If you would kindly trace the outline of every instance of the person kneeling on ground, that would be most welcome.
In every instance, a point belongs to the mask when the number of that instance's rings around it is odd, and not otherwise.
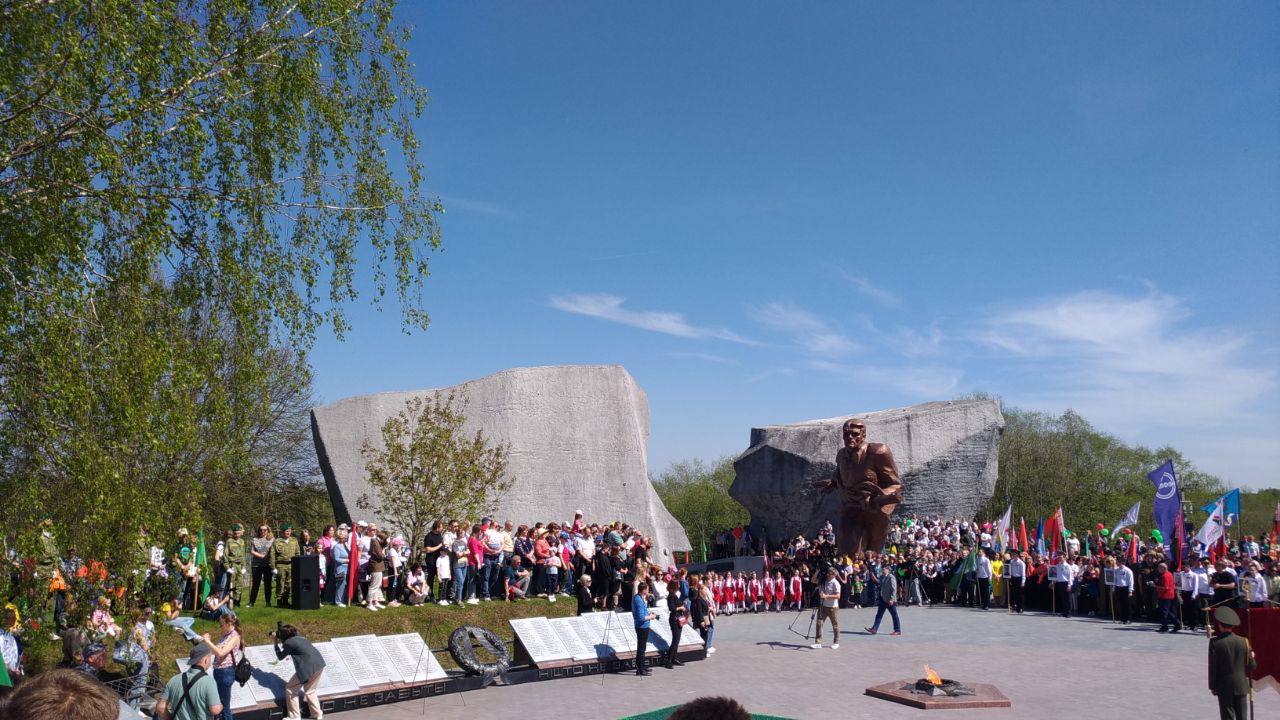
[[[511,564],[504,569],[504,583],[506,590],[506,596],[508,600],[523,599],[527,597],[531,577],[531,573],[528,568],[523,566],[522,559],[518,554],[511,558]]]

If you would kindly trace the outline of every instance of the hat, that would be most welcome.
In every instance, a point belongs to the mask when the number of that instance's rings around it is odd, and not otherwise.
[[[243,526],[239,523],[233,523],[230,528],[234,531],[238,531],[243,529]]]
[[[178,530],[177,533],[178,536],[186,535],[190,534],[187,528],[183,527]]]
[[[212,654],[212,650],[206,643],[201,643],[193,646],[189,654],[189,659],[190,665],[195,665],[208,656]]]
[[[95,641],[84,646],[82,653],[83,658],[87,660],[89,658],[95,655],[106,651],[106,645],[101,642]]]
[[[368,525],[367,521],[361,520],[356,523],[357,528],[358,527],[367,527]]]
[[[583,510],[579,509],[575,511],[575,517],[580,517],[584,516],[584,514]]]
[[[291,530],[292,528],[291,524],[286,523],[282,525],[281,524],[280,531],[283,532],[287,530]]]
[[[1214,617],[1215,621],[1225,626],[1234,627],[1240,625],[1240,619],[1237,613],[1232,609],[1225,606],[1220,606],[1214,612]]]
[[[350,525],[349,527],[346,523],[343,523],[339,524],[338,529],[343,530],[350,530]]]

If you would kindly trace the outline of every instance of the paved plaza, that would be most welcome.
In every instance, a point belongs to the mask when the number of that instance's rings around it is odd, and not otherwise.
[[[544,707],[548,714],[594,720],[624,716],[676,704],[707,694],[726,694],[739,700],[751,711],[800,718],[908,718],[926,712],[863,696],[863,689],[869,685],[922,675],[922,666],[929,662],[944,678],[996,684],[1013,702],[1012,710],[929,711],[943,719],[1093,717],[1198,719],[1217,717],[1216,700],[1206,691],[1206,639],[1203,633],[1161,634],[1150,624],[1121,625],[1084,618],[1065,620],[1036,613],[1012,616],[1001,610],[984,611],[942,607],[903,609],[904,635],[890,638],[887,623],[874,638],[862,631],[873,619],[874,609],[840,610],[842,634],[840,650],[815,650],[788,629],[795,612],[722,618],[715,633],[716,654],[672,671],[658,668],[646,679],[629,673],[538,682],[385,706],[360,712],[360,720],[523,718],[539,716],[530,709]],[[1259,692],[1257,718],[1280,718],[1280,693]],[[802,631],[809,625],[807,610],[795,626]]]

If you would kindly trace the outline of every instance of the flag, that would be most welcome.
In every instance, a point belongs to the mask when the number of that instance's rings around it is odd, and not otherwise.
[[[1240,489],[1233,489],[1216,500],[1205,505],[1200,509],[1204,512],[1212,514],[1214,511],[1217,503],[1223,503],[1224,509],[1224,527],[1232,527],[1240,517]]]
[[[1183,556],[1186,552],[1185,523],[1183,512],[1180,510],[1176,518],[1175,525],[1175,550],[1177,561],[1177,570],[1182,571]]]
[[[359,581],[359,540],[358,533],[353,531],[350,536],[349,563],[349,578],[347,586],[347,591],[346,604],[350,604],[356,587]]]
[[[1030,552],[1030,546],[1028,540],[1025,518],[1020,518],[1020,534],[1019,538],[1020,548],[1021,552]]]
[[[202,605],[209,592],[210,588],[209,577],[211,573],[211,569],[209,565],[205,543],[203,530],[198,530],[198,544],[195,561],[197,566],[200,570],[201,580],[199,590],[199,601]]]
[[[1083,548],[1084,556],[1089,557],[1092,553],[1090,542],[1090,534],[1087,533],[1084,539],[1083,544]]]
[[[707,562],[707,552],[705,538],[704,536],[701,541],[701,546],[702,562]]]
[[[1224,518],[1225,510],[1223,499],[1219,498],[1214,504],[1212,512],[1197,534],[1195,540],[1212,553],[1213,549],[1225,534],[1225,522]]]
[[[1046,522],[1044,526],[1044,532],[1050,536],[1050,546],[1051,552],[1056,553],[1058,549],[1059,541],[1062,540],[1065,547],[1065,536],[1067,532],[1064,520],[1061,506],[1059,506]]]
[[[996,524],[996,540],[997,544],[996,549],[1002,551],[1010,545],[1011,520],[1011,513],[1012,507],[1010,503],[1004,515]]]
[[[1164,539],[1166,555],[1169,551],[1170,538],[1174,537],[1176,517],[1181,509],[1181,500],[1175,470],[1171,460],[1167,460],[1160,467],[1148,473],[1148,477],[1155,487],[1155,497],[1153,505],[1153,513],[1156,525]]]
[[[1273,536],[1279,534],[1280,534],[1280,501],[1277,504],[1274,522]],[[1274,537],[1272,545],[1274,546]]]
[[[1114,539],[1118,537],[1118,534],[1122,529],[1136,525],[1140,510],[1140,500],[1131,507],[1120,521],[1111,532],[1111,537]]]
[[[977,561],[977,549],[975,547],[965,559],[960,568],[953,574],[948,583],[952,590],[956,590],[959,588],[964,576],[968,573],[976,571]]]
[[[1038,554],[1042,556],[1046,555],[1045,538],[1045,521],[1042,517],[1038,522],[1036,534],[1036,549]]]

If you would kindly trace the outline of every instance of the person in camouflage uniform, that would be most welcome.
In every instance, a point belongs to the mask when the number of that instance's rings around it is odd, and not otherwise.
[[[53,520],[46,516],[40,523],[40,535],[38,539],[38,548],[35,560],[35,577],[40,586],[46,588],[53,600],[55,624],[62,617],[65,592],[56,588],[60,581],[65,587],[65,579],[61,578],[61,553],[53,533]]]
[[[246,544],[243,535],[243,526],[239,523],[234,523],[231,527],[231,537],[225,541],[223,562],[224,566],[223,589],[230,594],[237,608],[240,603],[240,590],[242,586],[248,579],[247,556]]]
[[[289,607],[291,603],[291,560],[300,554],[300,549],[297,539],[292,536],[292,527],[288,524],[281,526],[281,536],[275,540],[272,547],[275,565],[277,607]]]

